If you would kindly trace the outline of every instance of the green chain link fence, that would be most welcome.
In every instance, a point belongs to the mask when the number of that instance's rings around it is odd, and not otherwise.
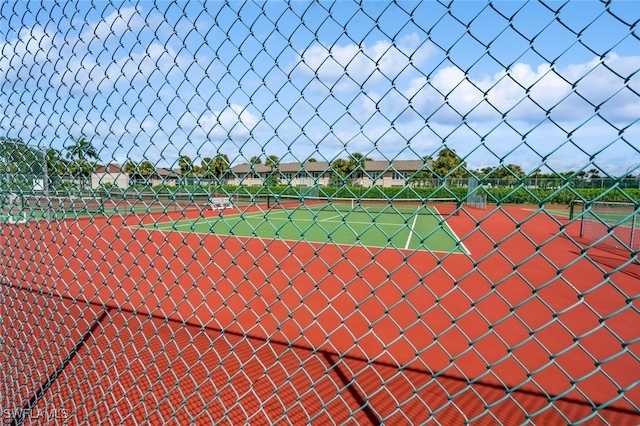
[[[640,247],[640,10],[635,2],[305,2],[61,2],[4,1],[0,7],[0,319],[0,406],[3,424],[346,424],[638,424],[640,397],[639,251]]]

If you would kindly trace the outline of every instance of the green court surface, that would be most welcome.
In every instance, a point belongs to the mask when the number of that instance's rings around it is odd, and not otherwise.
[[[5,224],[18,223],[26,221],[26,220],[25,216],[20,214],[19,212],[17,213],[11,213],[9,212],[3,211],[1,212],[0,213],[0,224]]]
[[[600,211],[595,210],[591,211],[581,212],[585,221],[601,224],[612,227],[625,227],[637,229],[640,229],[640,214],[635,212],[619,211],[608,211],[604,210]]]
[[[638,220],[638,213],[634,213],[633,211],[624,211],[591,210],[587,211],[578,211],[573,213],[573,218],[579,218],[583,217],[586,221],[605,224],[611,226],[635,227],[636,229],[640,228],[640,220]],[[566,218],[572,218],[571,211],[567,209],[549,208],[545,208],[544,211],[549,214],[559,217]],[[538,211],[540,210],[531,208],[526,210],[534,211]],[[634,221],[634,214],[636,218]]]
[[[466,249],[437,211],[424,209],[422,213],[402,214],[398,212],[375,214],[359,211],[344,212],[331,209],[318,209],[301,208],[297,209],[277,209],[247,213],[232,213],[228,209],[224,214],[212,217],[155,223],[144,228],[168,231],[207,233],[245,237],[251,237],[297,241],[301,240],[318,243],[329,243],[415,250],[426,250],[449,253],[467,253]]]
[[[545,208],[544,211],[549,214],[556,216],[565,218],[569,218],[570,214],[569,210],[563,209]],[[528,209],[532,211],[538,211],[535,209]]]

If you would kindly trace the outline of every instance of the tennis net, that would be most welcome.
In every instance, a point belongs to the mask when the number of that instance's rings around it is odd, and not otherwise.
[[[372,199],[309,197],[304,197],[288,195],[279,195],[274,197],[274,203],[273,208],[292,209],[306,209],[316,211],[334,211],[344,213],[366,213],[371,215],[386,214],[393,214],[406,216],[421,215],[428,215],[455,216],[459,214],[461,203],[457,198],[436,198],[420,199],[416,198],[398,199]]]
[[[231,196],[233,203],[237,206],[249,206],[258,205],[267,206],[271,197],[269,193],[265,192],[260,193],[236,193]]]
[[[104,211],[106,215],[115,214],[134,214],[160,212],[171,212],[202,211],[221,206],[226,208],[235,207],[248,207],[256,205],[267,205],[268,199],[268,194],[236,193],[214,192],[173,192],[169,193],[135,192],[113,195],[103,199]]]
[[[632,250],[640,250],[640,203],[624,202],[607,202],[603,201],[585,202],[578,200],[574,200],[571,205],[571,216],[580,218],[580,236],[596,242],[601,245],[617,248],[628,248]]]
[[[19,195],[14,203],[18,205],[24,215],[34,219],[59,218],[73,217],[80,215],[91,215],[102,214],[104,210],[104,205],[102,197],[53,196],[39,195]]]

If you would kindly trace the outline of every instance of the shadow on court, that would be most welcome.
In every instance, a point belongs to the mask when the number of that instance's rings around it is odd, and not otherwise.
[[[92,424],[99,422],[169,424],[211,424],[223,420],[232,424],[272,424],[280,421],[321,424],[354,421],[358,424],[414,424],[434,419],[447,424],[460,424],[474,418],[481,424],[520,424],[529,418],[536,423],[554,424],[588,417],[593,407],[568,397],[562,398],[475,381],[463,380],[455,370],[434,373],[418,368],[399,369],[396,365],[227,332],[212,328],[120,309],[87,304],[74,299],[18,289],[5,284],[1,286],[3,328],[7,331],[2,341],[2,387],[3,424],[41,424],[50,421]],[[631,424],[637,417],[633,411],[605,409],[598,413],[612,424]],[[526,418],[522,406],[531,414]],[[557,399],[552,407],[549,398]]]

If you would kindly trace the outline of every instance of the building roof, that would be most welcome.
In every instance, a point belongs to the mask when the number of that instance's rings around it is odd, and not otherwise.
[[[298,162],[293,162],[289,163],[282,163],[278,164],[278,170],[281,172],[297,172],[301,170],[302,168],[302,164]]]
[[[158,176],[165,177],[178,177],[178,173],[174,172],[176,171],[171,169],[161,167],[157,167],[156,169],[156,173]]]
[[[256,164],[252,165],[247,163],[243,163],[232,167],[231,170],[234,173],[239,175],[246,174],[252,171],[252,170],[257,173],[267,173],[271,171],[271,167],[267,166],[263,164]]]
[[[96,169],[95,174],[114,174],[125,173],[124,169],[118,164],[114,163],[110,163],[105,166],[101,166]],[[160,177],[176,177],[180,175],[180,171],[162,167],[156,167],[156,174]]]
[[[104,174],[108,173],[109,174],[117,174],[123,172],[120,165],[119,165],[115,163],[110,163],[105,166],[101,166],[97,168],[95,173]]]
[[[368,172],[379,172],[395,170],[398,171],[407,171],[414,172],[430,168],[432,167],[432,160],[425,161],[421,160],[393,160],[392,162],[386,161],[366,161],[364,164],[364,170]],[[315,172],[331,171],[331,164],[328,162],[306,162],[302,164],[299,162],[290,162],[288,163],[280,163],[277,170],[284,173],[296,173],[300,171]],[[244,175],[248,173],[252,170],[257,173],[268,173],[272,171],[272,168],[263,164],[254,164],[253,166],[247,163],[243,163],[232,167],[231,170],[235,175]]]
[[[391,163],[394,170],[401,171],[417,171],[427,169],[431,167],[430,159],[426,162],[422,160],[395,160]]]
[[[328,162],[306,162],[302,164],[298,162],[292,162],[290,163],[282,163],[278,165],[278,170],[282,172],[297,172],[303,170],[309,172],[321,172],[332,168]]]
[[[330,163],[326,162],[305,162],[304,164],[304,168],[306,171],[313,172],[319,172],[326,171],[331,169],[331,167]]]
[[[411,171],[413,172],[425,169],[431,167],[431,159],[425,163],[423,160],[394,160],[390,163],[389,161],[366,161],[364,167],[365,171],[370,172],[381,172],[389,170],[404,171]]]
[[[367,171],[384,171],[390,168],[390,163],[387,161],[365,161],[364,166],[364,170]]]

